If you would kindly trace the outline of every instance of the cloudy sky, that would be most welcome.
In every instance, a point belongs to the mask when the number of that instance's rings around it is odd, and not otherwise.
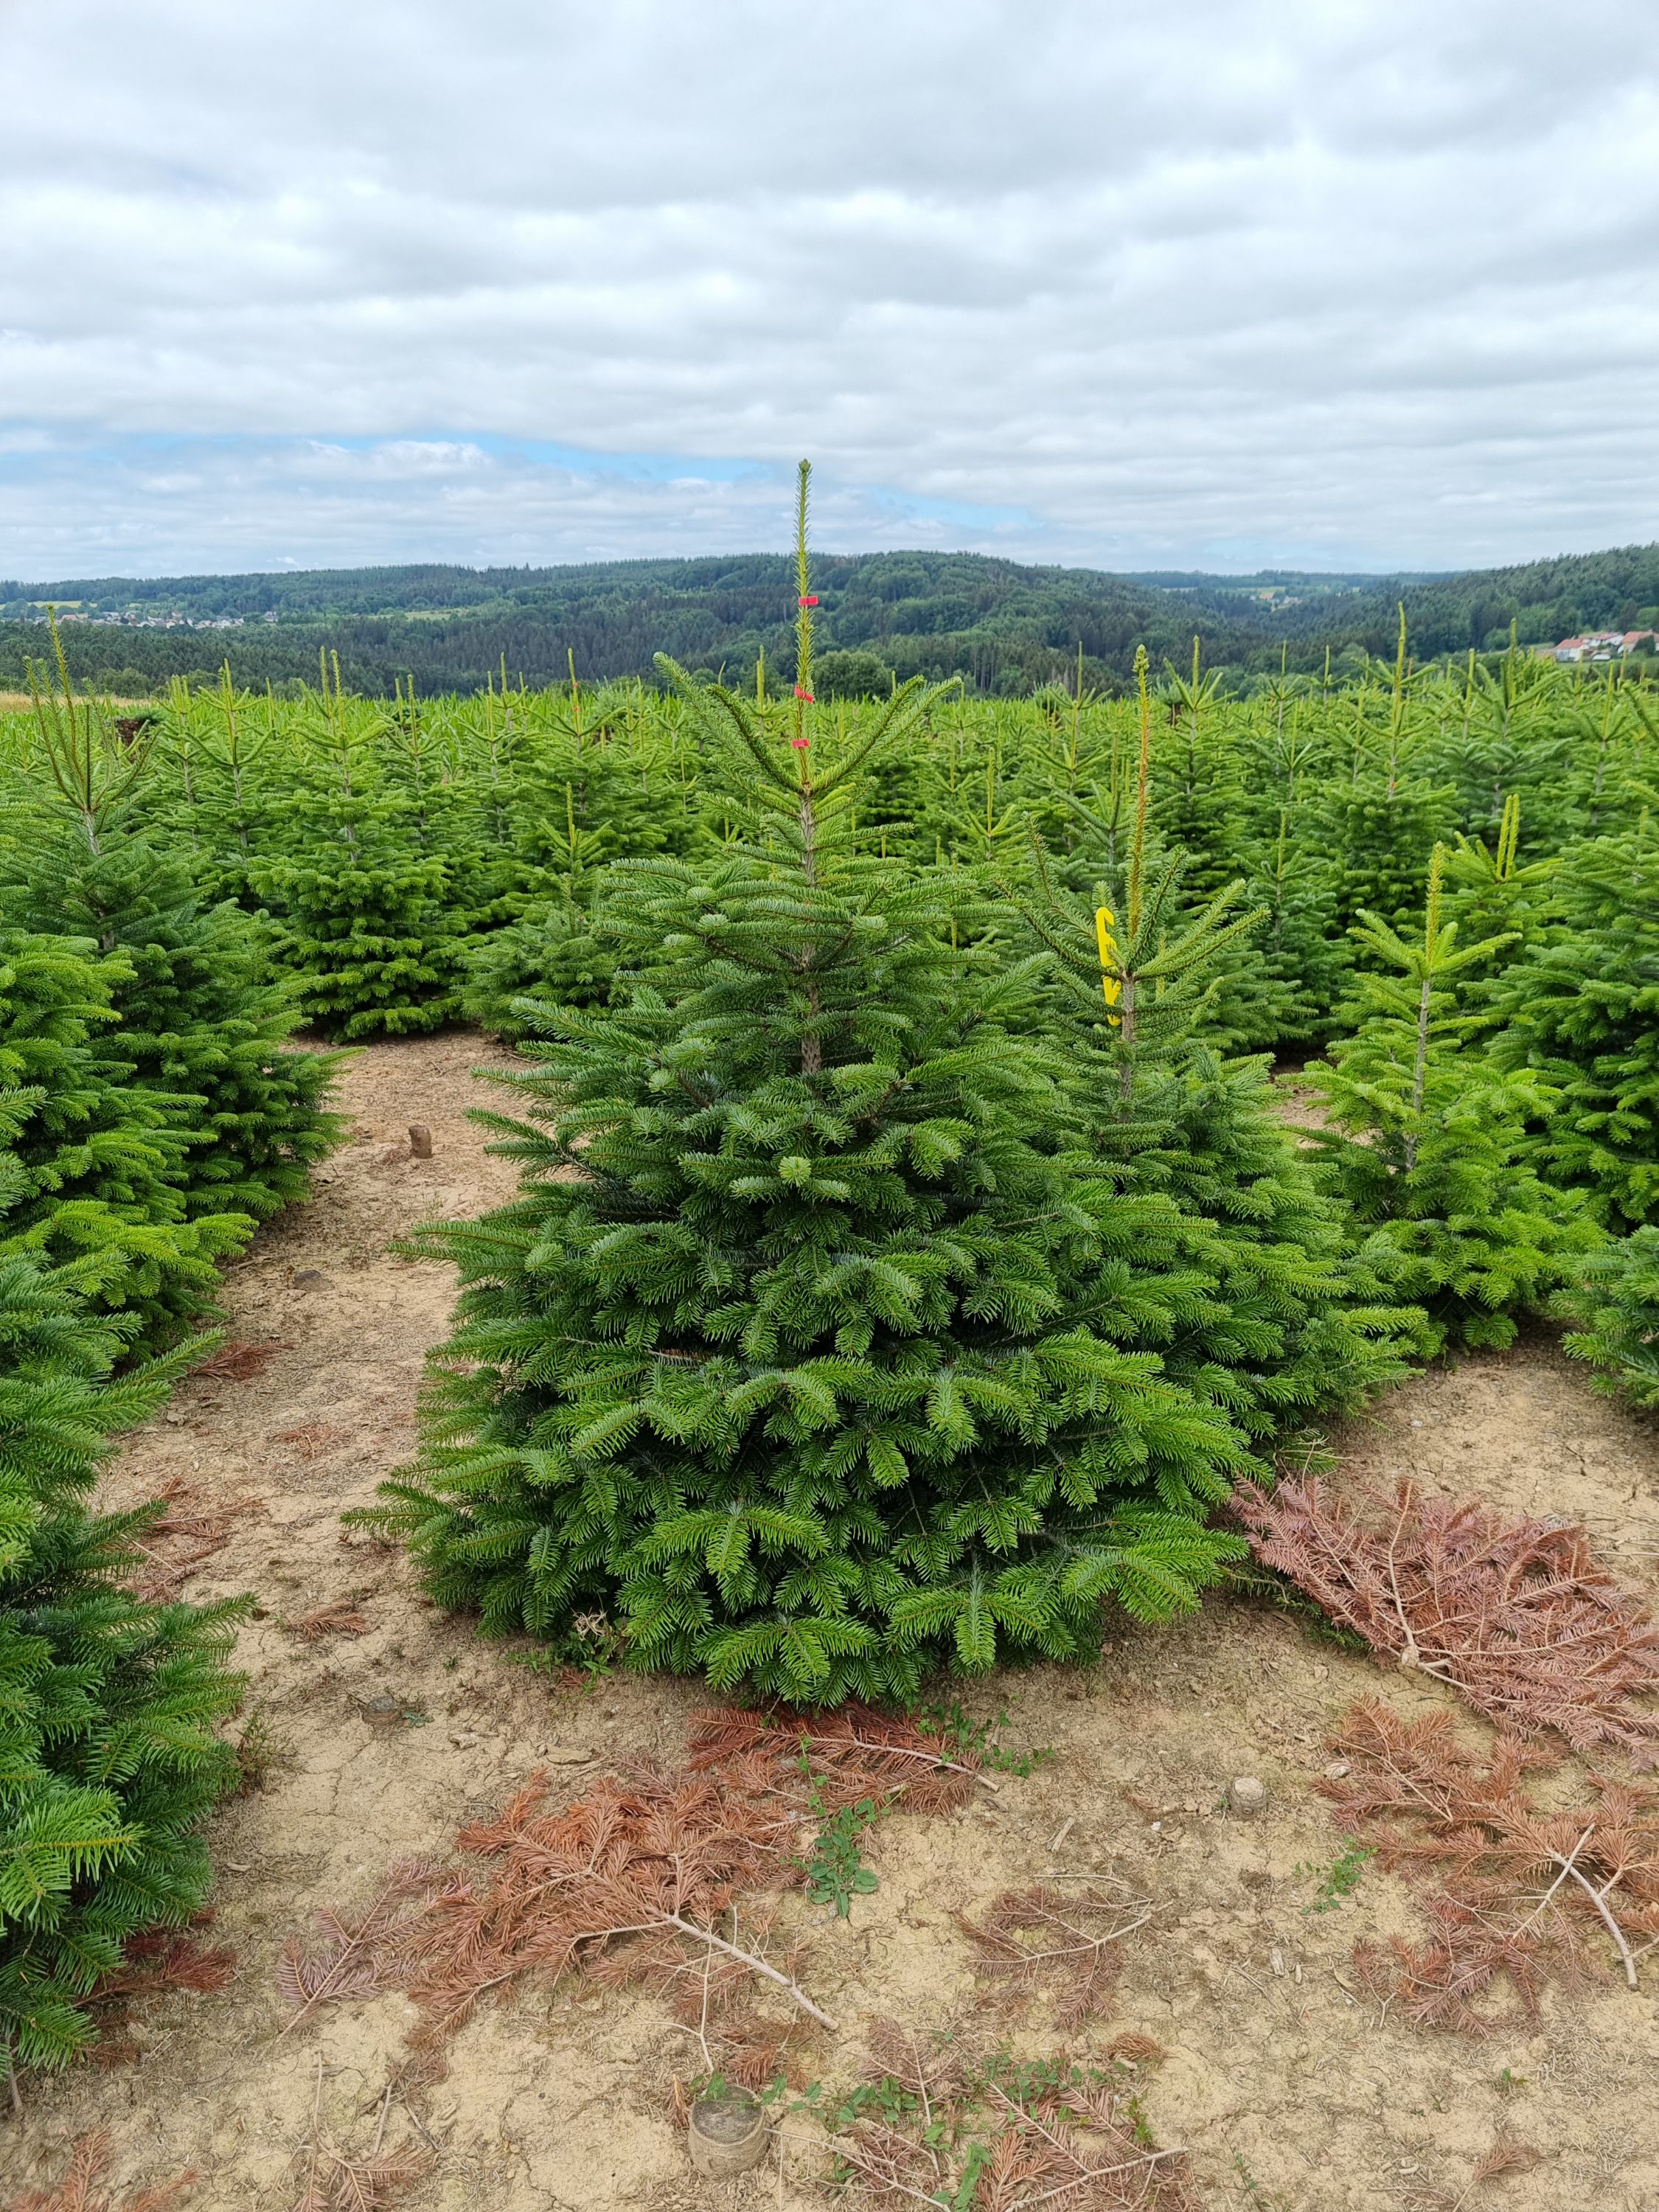
[[[60,0],[0,2],[0,574],[25,579],[387,561],[546,562],[781,545],[793,459],[817,460],[823,546],[951,545],[1107,567],[1454,567],[1659,537],[1659,27],[1646,0],[845,0],[812,8],[742,0]]]

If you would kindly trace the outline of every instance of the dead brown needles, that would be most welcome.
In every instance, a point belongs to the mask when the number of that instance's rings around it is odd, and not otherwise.
[[[1637,1987],[1638,1958],[1659,1944],[1659,1794],[1593,1777],[1589,1802],[1543,1810],[1527,1795],[1527,1777],[1557,1766],[1553,1756],[1508,1736],[1486,1763],[1457,1740],[1451,1715],[1438,1712],[1409,1723],[1375,1700],[1355,1706],[1335,1741],[1350,1771],[1319,1784],[1344,1826],[1373,1843],[1384,1866],[1431,1890],[1422,1902],[1430,1930],[1425,1942],[1357,1946],[1355,1963],[1374,1992],[1423,2024],[1481,2032],[1499,2024],[1478,2010],[1478,2003],[1505,1974],[1527,2017],[1535,2018],[1546,1976],[1582,1982],[1590,1945],[1613,1948],[1629,1987]]]
[[[1151,1904],[1132,1896],[1110,1877],[1100,1876],[1065,1892],[1048,1884],[1002,1893],[975,1923],[958,1914],[957,1923],[976,1948],[975,1971],[1015,1997],[1046,1991],[1054,2001],[1055,2028],[1068,2036],[1107,2009],[1115,1988],[1121,1960],[1121,1943],[1152,1917]]]
[[[432,2163],[432,2148],[416,2143],[388,2151],[383,2148],[397,2081],[389,2083],[381,2099],[373,2142],[367,2152],[349,2151],[324,2130],[322,2119],[323,2062],[319,2052],[310,2130],[294,2159],[292,2171],[300,2188],[290,2212],[380,2212],[425,2173]]]
[[[377,2157],[355,2157],[329,2143],[318,2144],[307,2154],[308,2164],[300,2196],[295,2201],[293,2212],[376,2212],[423,2175],[431,2162],[431,2154],[422,2149],[410,2149]]]
[[[206,1942],[195,1929],[212,1923],[211,1910],[198,1914],[191,1929],[159,1929],[127,1939],[120,1967],[98,1984],[87,2001],[94,2009],[99,2033],[91,2054],[94,2063],[102,2066],[124,2065],[139,2056],[138,2047],[127,2026],[131,2000],[181,1990],[198,1994],[214,1994],[228,1986],[234,1972],[235,1954],[229,1947]]]
[[[314,1608],[286,1624],[290,1632],[305,1643],[316,1643],[332,1634],[356,1638],[369,1632],[372,1625],[354,1598],[334,1600]]]
[[[193,2185],[198,2177],[192,2169],[162,2185],[124,2197],[118,2202],[104,2183],[112,2148],[108,2131],[99,2128],[81,2137],[74,2145],[64,2179],[47,2191],[26,2191],[11,2200],[6,2212],[167,2212]]]
[[[711,2024],[726,2021],[726,2071],[766,2079],[799,2017],[836,2025],[800,1986],[794,1953],[772,1953],[769,1898],[803,1881],[806,1850],[817,1823],[842,1806],[866,1801],[938,1808],[960,1802],[976,1781],[974,1765],[909,1723],[851,1707],[819,1721],[781,1720],[721,1710],[702,1716],[693,1728],[690,1764],[678,1771],[603,1778],[584,1797],[558,1811],[547,1809],[547,1778],[536,1773],[496,1819],[463,1829],[456,1844],[477,1866],[470,1871],[413,1864],[397,1869],[364,1913],[323,1915],[320,1945],[289,1945],[281,1986],[295,2008],[290,2030],[323,2003],[393,1986],[407,1990],[423,2015],[416,2041],[432,2049],[464,2021],[485,1993],[507,1989],[526,1974],[577,1974],[600,1986],[645,1985],[669,1996],[680,2019],[700,2036],[712,2069]],[[748,2012],[757,1990],[793,2008],[780,2023]]]
[[[134,1541],[147,1563],[134,1584],[141,1596],[157,1601],[171,1601],[202,1564],[227,1547],[239,1519],[265,1510],[263,1498],[243,1499],[228,1504],[198,1504],[198,1492],[177,1476],[163,1486],[155,1501],[161,1510]]]
[[[1018,2069],[983,2062],[964,2036],[925,2039],[889,2020],[873,2024],[866,2081],[879,2093],[872,2103],[881,2117],[861,2117],[832,2137],[830,2148],[865,2187],[875,2194],[930,2204],[972,2203],[975,2212],[1024,2212],[1040,2204],[1069,2212],[1196,2212],[1200,2203],[1182,2149],[1154,2148],[1122,2071],[1088,2072],[1062,2062]]]
[[[1492,2182],[1532,2170],[1543,2162],[1542,2152],[1501,2131],[1492,2147],[1477,2162],[1468,2183],[1455,2198],[1443,2199],[1449,2212],[1461,2212],[1475,2192]]]
[[[1644,1768],[1659,1764],[1659,1711],[1635,1701],[1659,1688],[1659,1626],[1594,1559],[1584,1529],[1532,1516],[1507,1522],[1478,1501],[1423,1497],[1407,1482],[1390,1498],[1373,1490],[1360,1493],[1363,1512],[1328,1496],[1313,1479],[1284,1481],[1271,1493],[1244,1485],[1232,1501],[1261,1563],[1285,1575],[1337,1623],[1359,1634],[1376,1653],[1447,1683],[1503,1729],[1529,1736],[1553,1729],[1577,1753],[1614,1746]]]
[[[225,1344],[196,1365],[192,1371],[196,1378],[216,1381],[246,1382],[263,1374],[278,1353],[291,1347],[286,1340],[270,1340],[255,1341],[232,1341]]]
[[[290,1445],[298,1457],[308,1462],[325,1455],[345,1440],[349,1431],[337,1425],[316,1420],[274,1433],[274,1441]]]

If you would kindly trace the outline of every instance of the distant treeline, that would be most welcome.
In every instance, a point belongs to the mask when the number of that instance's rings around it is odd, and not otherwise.
[[[62,635],[76,678],[131,696],[155,691],[175,676],[212,678],[228,659],[237,684],[257,690],[315,682],[320,650],[337,655],[345,687],[376,696],[410,679],[421,694],[472,691],[505,673],[533,686],[563,678],[571,660],[587,680],[653,675],[653,655],[665,650],[687,666],[749,678],[760,654],[780,679],[793,677],[793,584],[785,557],[760,556],[527,569],[421,566],[258,575],[0,584],[0,688],[16,688],[46,641],[39,619],[19,619],[48,599],[82,615],[176,613],[195,623],[240,617],[242,629],[141,628],[88,620],[67,622]],[[1022,694],[1073,676],[1080,648],[1088,686],[1116,691],[1129,676],[1137,644],[1180,664],[1200,631],[1206,660],[1243,680],[1279,666],[1313,672],[1325,661],[1392,653],[1402,599],[1418,659],[1501,647],[1513,623],[1522,642],[1554,639],[1589,626],[1649,627],[1659,609],[1659,546],[1643,546],[1458,575],[1369,578],[1267,572],[1255,578],[1164,574],[1156,579],[1018,564],[979,555],[908,552],[821,559],[817,572],[825,674],[848,690],[874,687],[890,676],[957,677],[979,695]]]

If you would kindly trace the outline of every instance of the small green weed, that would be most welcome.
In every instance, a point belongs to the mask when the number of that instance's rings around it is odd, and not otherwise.
[[[892,2075],[884,2075],[876,2081],[860,2083],[851,2089],[829,2118],[828,2124],[835,2130],[843,2129],[866,2117],[874,2116],[888,2125],[898,2127],[921,2110],[920,2097]]]
[[[509,1662],[534,1673],[562,1676],[565,1686],[590,1691],[611,1674],[621,1661],[627,1642],[626,1633],[602,1613],[594,1612],[576,1616],[566,1632],[544,1644],[514,1649],[506,1655]]]
[[[995,1732],[1009,1725],[1009,1713],[1004,1707],[991,1719],[975,1723],[958,1700],[947,1705],[936,1704],[915,1710],[909,1716],[920,1724],[937,1728],[951,1752],[975,1756],[992,1770],[1024,1778],[1057,1755],[1052,1746],[1016,1750],[1003,1744]]]
[[[239,1794],[252,1794],[265,1789],[274,1771],[291,1759],[294,1747],[287,1740],[278,1737],[266,1719],[261,1708],[256,1706],[244,1724],[240,1740],[234,1745]]]
[[[875,1802],[866,1799],[841,1808],[822,1822],[805,1865],[809,1899],[817,1905],[833,1904],[839,1917],[848,1918],[852,1897],[871,1893],[878,1887],[878,1875],[862,1861],[862,1837],[878,1814]]]
[[[1374,1850],[1350,1837],[1343,1838],[1343,1849],[1328,1868],[1322,1869],[1311,1863],[1298,1864],[1294,1872],[1298,1875],[1318,1875],[1321,1885],[1314,1900],[1303,1909],[1307,1913],[1323,1913],[1338,1908],[1358,1887],[1366,1863],[1375,1856]]]
[[[1242,2154],[1235,2152],[1231,2164],[1239,2181],[1244,2203],[1254,2212],[1280,2212],[1286,2201],[1280,2196],[1269,2194],[1254,2175]]]

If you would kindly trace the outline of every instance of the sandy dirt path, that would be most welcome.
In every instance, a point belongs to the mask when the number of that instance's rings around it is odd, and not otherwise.
[[[453,1288],[445,1268],[390,1257],[386,1241],[425,1218],[471,1214],[509,1194],[514,1178],[464,1116],[481,1094],[469,1071],[505,1057],[471,1036],[377,1045],[347,1071],[353,1139],[319,1178],[316,1200],[265,1233],[226,1286],[233,1337],[283,1347],[247,1382],[196,1380],[123,1452],[106,1487],[118,1504],[182,1481],[192,1504],[250,1505],[185,1586],[196,1599],[252,1589],[261,1607],[241,1639],[252,1720],[271,1747],[265,1784],[230,1802],[212,1826],[220,1937],[238,1956],[228,1990],[138,2002],[105,2064],[29,2085],[22,2124],[0,2122],[0,2176],[9,2188],[57,2176],[76,2136],[100,2124],[116,2138],[115,2179],[128,2187],[196,2167],[195,2208],[282,2212],[298,2200],[314,2124],[349,2150],[432,2144],[431,2171],[397,2201],[416,2212],[598,2212],[598,2207],[821,2204],[823,2160],[806,2148],[736,2185],[695,2184],[668,2117],[674,2085],[698,2065],[696,2045],[651,2001],[527,1987],[478,2014],[454,2041],[447,2078],[390,2100],[412,2014],[395,1995],[327,2009],[291,2034],[274,1976],[282,1942],[323,1905],[363,1900],[397,1857],[445,1851],[459,1821],[494,1808],[538,1762],[568,1797],[618,1753],[676,1759],[695,1686],[621,1678],[563,1691],[423,1601],[397,1553],[342,1538],[338,1518],[409,1454],[422,1355],[445,1332]],[[1478,2042],[1404,2029],[1356,1995],[1347,1959],[1354,1938],[1412,1926],[1406,1893],[1371,1869],[1339,1911],[1307,1911],[1340,1841],[1314,1791],[1327,1727],[1362,1692],[1420,1708],[1441,1693],[1388,1677],[1279,1615],[1224,1601],[1164,1632],[1115,1630],[1093,1670],[1036,1669],[972,1686],[975,1713],[1007,1712],[1005,1739],[1049,1754],[963,1815],[884,1821],[869,1844],[881,1885],[843,1926],[807,1910],[806,1984],[845,2025],[801,2054],[806,2072],[837,2084],[854,2077],[872,2016],[935,2026],[977,2003],[958,1914],[1050,1871],[1109,1868],[1154,1908],[1127,1958],[1114,2013],[1073,2046],[1085,2063],[1122,2027],[1154,2035],[1170,2055],[1146,2080],[1145,2111],[1158,2142],[1189,2145],[1206,2204],[1266,2212],[1423,2212],[1453,2202],[1501,2128],[1537,2147],[1546,2162],[1490,2192],[1505,2212],[1649,2212],[1659,2201],[1659,1967],[1632,1997],[1601,1970],[1581,1998],[1549,1997],[1544,2020]],[[1423,1481],[1587,1518],[1622,1573],[1649,1586],[1659,1549],[1659,1436],[1603,1400],[1544,1338],[1413,1382],[1340,1437],[1345,1474]],[[360,1609],[368,1632],[307,1642],[294,1624],[338,1600]],[[1243,1772],[1268,1784],[1268,1814],[1246,1825],[1220,1812],[1226,1781]],[[1054,2049],[1039,2013],[1018,2032],[1022,2051]],[[407,1158],[408,1122],[432,1128],[432,1159]]]

